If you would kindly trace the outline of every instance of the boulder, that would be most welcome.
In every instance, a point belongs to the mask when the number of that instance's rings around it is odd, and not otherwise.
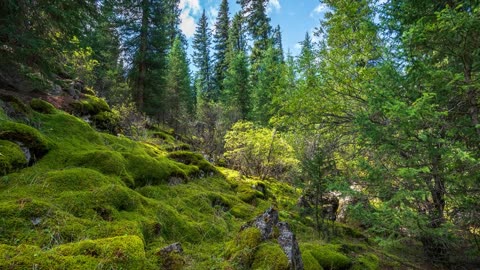
[[[261,234],[261,240],[263,241],[271,239],[277,239],[278,242],[283,251],[286,255],[288,259],[289,270],[303,270],[304,268],[300,250],[294,234],[291,230],[287,222],[280,222],[278,212],[275,208],[271,207],[270,208],[250,222],[249,222],[241,227],[242,231],[248,228],[257,228]]]

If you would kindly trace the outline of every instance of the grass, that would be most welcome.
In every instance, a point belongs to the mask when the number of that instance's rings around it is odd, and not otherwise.
[[[258,229],[251,228],[240,231],[241,226],[273,205],[279,209],[281,219],[288,221],[300,240],[306,269],[376,269],[379,264],[378,257],[366,248],[351,247],[347,250],[340,245],[327,244],[320,241],[309,220],[300,218],[295,205],[301,191],[281,182],[244,177],[236,171],[212,166],[200,154],[189,151],[189,146],[175,140],[171,133],[156,130],[143,142],[96,131],[86,122],[65,112],[53,109],[40,99],[31,102],[32,110],[28,125],[12,121],[0,109],[0,170],[4,175],[0,177],[0,269],[159,269],[287,269],[288,262],[279,245],[273,241],[261,242]],[[80,101],[80,110],[90,113],[109,112],[103,101],[88,96],[86,101]],[[360,242],[366,246],[362,235],[346,226],[337,226],[344,233],[343,240]],[[160,249],[175,242],[183,243],[184,254],[161,255]],[[32,150],[36,157],[35,162],[27,166],[16,140]]]

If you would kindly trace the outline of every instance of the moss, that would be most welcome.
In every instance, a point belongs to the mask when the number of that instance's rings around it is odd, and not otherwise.
[[[73,102],[72,105],[75,113],[81,115],[95,115],[101,112],[108,111],[110,111],[110,107],[108,105],[105,100],[95,96],[86,94],[85,97],[80,100]]]
[[[241,268],[250,268],[255,258],[255,252],[260,244],[261,242],[261,232],[256,228],[250,227],[238,233],[236,237],[233,242],[230,242],[226,249],[226,257]]]
[[[302,252],[307,251],[311,253],[311,254],[318,262],[324,269],[336,270],[347,269],[351,266],[352,262],[347,256],[339,252],[340,246],[338,245],[330,245],[332,244],[324,245],[316,245],[306,244],[302,246]]]
[[[252,265],[252,269],[278,270],[289,270],[288,258],[287,257],[281,248],[277,243],[264,243],[259,246],[255,254],[255,258]]]
[[[264,194],[255,188],[256,187],[254,183],[246,182],[240,182],[236,190],[238,195],[241,200],[248,203],[253,203],[257,197],[258,198],[264,199]]]
[[[93,189],[97,187],[112,183],[115,183],[102,174],[94,170],[85,168],[69,168],[69,169],[54,171],[50,171],[45,174],[40,181],[39,185],[46,185],[51,187],[56,192],[71,190],[73,191]]]
[[[12,95],[4,94],[0,93],[0,101],[3,101],[3,106],[2,106],[5,114],[10,117],[15,118],[23,118],[31,116],[31,108],[26,105],[19,99],[16,97]]]
[[[138,236],[118,236],[120,237],[107,238],[95,240],[87,240],[76,243],[61,245],[46,253],[52,253],[58,256],[69,257],[91,257],[95,258],[97,262],[102,264],[106,269],[118,269],[122,268],[127,269],[142,269],[145,262],[145,254],[143,242]],[[76,261],[72,264],[66,259],[64,266],[66,268],[77,265]]]
[[[172,161],[166,158],[161,158],[155,159],[149,156],[145,155],[140,155],[124,154],[128,164],[127,168],[133,177],[135,182],[135,186],[139,187],[147,185],[154,185],[163,184],[167,183],[170,177],[177,177],[183,179],[187,178],[185,172]]]
[[[379,269],[379,258],[374,254],[368,253],[370,254],[364,254],[358,257],[355,261],[353,265],[350,269],[353,270],[375,270]]]
[[[104,174],[120,177],[125,184],[130,187],[134,187],[134,181],[132,177],[127,170],[127,162],[125,158],[119,153],[115,151],[95,150],[78,153],[71,158],[70,164],[76,166],[94,169]]]
[[[192,165],[197,166],[202,174],[205,174],[202,176],[218,173],[218,170],[211,164],[201,155],[200,154],[187,151],[176,151],[168,154],[167,157],[181,163],[188,165]]]
[[[22,143],[25,147],[29,148],[34,158],[35,159],[39,159],[48,152],[49,148],[49,144],[46,138],[37,130],[29,126],[23,124],[12,122],[6,121],[8,122],[0,122],[0,139],[12,141],[16,141]]]
[[[52,114],[56,112],[56,108],[51,104],[43,100],[39,99],[32,99],[30,102],[30,107],[34,110],[41,113],[48,114]]]
[[[120,130],[120,116],[117,112],[103,111],[93,116],[91,119],[95,127],[100,130],[106,131],[112,134],[116,134],[121,131]]]
[[[26,158],[23,152],[20,147],[16,144],[12,142],[8,141],[0,140],[0,176],[7,174],[15,170],[16,169],[21,168],[27,164]]]
[[[302,259],[304,265],[304,269],[307,270],[323,270],[323,268],[319,263],[313,256],[310,252],[310,251],[301,251]]]

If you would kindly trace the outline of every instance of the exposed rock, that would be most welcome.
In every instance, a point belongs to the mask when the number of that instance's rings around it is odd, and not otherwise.
[[[185,180],[179,177],[173,176],[168,179],[168,183],[170,186],[174,186],[179,185],[185,183]]]
[[[20,148],[24,154],[25,158],[26,158],[27,164],[31,164],[32,158],[32,156],[29,148],[25,146],[22,142],[14,141]]]
[[[165,255],[173,252],[181,254],[183,253],[183,249],[181,245],[181,243],[177,242],[175,243],[174,243],[165,247],[160,250],[160,254],[161,254]]]
[[[279,220],[278,215],[278,211],[276,210],[272,207],[268,208],[264,213],[253,220],[253,221],[246,224],[242,226],[242,230],[249,227],[254,227],[259,229],[261,233],[262,239],[263,240],[273,238],[274,231],[274,227],[275,227]]]
[[[250,227],[254,227],[260,230],[262,241],[277,238],[278,242],[288,259],[289,269],[294,270],[303,270],[304,268],[300,250],[294,234],[286,222],[279,222],[278,211],[271,206],[269,209],[252,221],[242,226],[240,230],[244,230]]]
[[[61,95],[63,90],[61,86],[57,84],[54,84],[52,85],[51,94],[57,96]]]
[[[277,225],[279,232],[278,242],[286,255],[288,259],[289,263],[289,268],[293,270],[300,269],[304,268],[300,250],[294,234],[289,227],[288,223],[284,222],[278,222]]]

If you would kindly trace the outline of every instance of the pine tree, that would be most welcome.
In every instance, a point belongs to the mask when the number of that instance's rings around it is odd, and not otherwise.
[[[198,81],[197,83],[198,87],[198,96],[199,98],[208,102],[218,100],[218,95],[214,91],[212,83],[212,71],[210,53],[211,37],[211,33],[209,29],[208,24],[207,18],[204,10],[198,24],[194,35],[193,42],[193,47],[194,51],[193,56],[193,63],[198,69],[196,77]]]
[[[272,39],[273,47],[276,50],[277,56],[276,55],[277,61],[282,62],[284,61],[284,54],[282,42],[282,37],[281,32],[280,25],[277,25],[277,26],[273,31]]]
[[[166,74],[166,85],[165,104],[168,104],[164,111],[163,118],[165,122],[176,130],[182,132],[184,125],[194,112],[194,95],[191,86],[189,66],[185,50],[180,38],[176,38],[168,56],[168,68]]]
[[[225,77],[225,74],[228,68],[228,65],[226,56],[228,48],[228,34],[230,25],[229,16],[229,11],[228,0],[222,0],[219,11],[216,21],[215,26],[215,30],[213,38],[214,48],[214,52],[213,59],[215,62],[214,73],[214,81],[215,87],[219,93],[223,92],[223,81]]]

